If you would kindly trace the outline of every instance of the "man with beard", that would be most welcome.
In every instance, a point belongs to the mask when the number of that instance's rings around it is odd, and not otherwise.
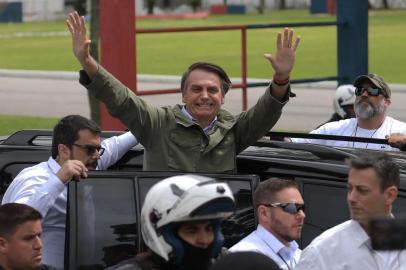
[[[375,270],[398,270],[405,269],[406,263],[406,251],[381,251],[373,250],[371,246],[371,240],[369,235],[370,221],[377,218],[382,219],[393,219],[392,206],[397,197],[400,179],[399,167],[384,153],[364,154],[350,161],[350,168],[348,176],[347,193],[347,202],[352,219],[342,223],[324,232],[312,241],[303,251],[295,270],[358,270],[362,269]]]
[[[217,258],[220,253],[224,239],[221,229],[221,222],[235,212],[235,205],[232,192],[226,183],[217,182],[211,178],[194,175],[184,175],[171,177],[163,180],[154,185],[147,193],[141,212],[141,227],[143,240],[149,249],[146,253],[139,254],[134,258],[107,269],[124,270],[157,270],[166,269],[189,270],[207,270],[211,265],[213,259]]]
[[[42,265],[42,244],[41,235],[42,231],[41,226],[41,222],[42,216],[38,211],[31,207],[24,204],[12,203],[1,205],[0,208],[0,270],[54,270],[54,268],[44,265]]]
[[[115,163],[131,148],[137,144],[135,137],[129,132],[101,141],[100,135],[101,131],[99,126],[93,121],[79,115],[70,115],[61,119],[54,128],[52,144],[52,156],[46,161],[24,169],[17,175],[5,192],[2,203],[14,202],[27,204],[39,211],[43,217],[44,263],[63,270],[64,262],[65,230],[67,197],[67,184],[73,180],[78,181],[82,178],[87,177],[88,170],[104,170]]]
[[[391,103],[391,92],[389,87],[385,82],[383,78],[374,74],[360,75],[354,82],[356,99],[354,105],[356,118],[354,118],[328,123],[310,132],[312,134],[318,134],[335,135],[359,137],[388,139],[390,145],[386,145],[366,143],[342,141],[306,139],[291,138],[293,142],[314,143],[334,146],[381,150],[386,151],[393,151],[406,150],[406,123],[401,122],[391,117],[387,116],[387,110]]]
[[[290,180],[276,179],[269,179],[260,183],[254,193],[254,205],[257,211],[258,223],[257,229],[228,250],[232,252],[252,251],[261,253],[271,258],[282,270],[292,270],[299,260],[301,252],[295,240],[300,239],[305,216],[305,205],[296,182]]]

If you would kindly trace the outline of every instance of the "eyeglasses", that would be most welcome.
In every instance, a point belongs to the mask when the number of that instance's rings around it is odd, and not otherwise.
[[[278,208],[276,207],[282,208],[283,211],[292,214],[297,214],[301,209],[304,213],[305,211],[305,204],[291,203],[275,203],[271,204],[261,204],[267,207]]]
[[[377,96],[382,93],[383,94],[384,94],[383,90],[379,88],[374,88],[370,87],[364,88],[366,87],[357,87],[355,91],[355,95],[357,96],[361,96],[365,90],[366,92],[367,90],[368,95],[373,96]]]
[[[89,145],[85,144],[86,145],[77,144],[73,144],[73,145],[81,148],[85,150],[86,150],[87,155],[92,156],[97,152],[98,152],[99,156],[102,156],[105,150],[106,149],[100,146]]]

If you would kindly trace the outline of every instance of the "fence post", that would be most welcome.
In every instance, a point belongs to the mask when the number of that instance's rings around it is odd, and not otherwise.
[[[354,79],[359,75],[368,73],[368,0],[337,0],[337,19],[338,23],[337,32],[337,59],[339,82],[338,80],[339,85],[349,83],[353,83]]]
[[[100,61],[103,66],[119,80],[131,89],[135,90],[136,71],[135,68],[136,63],[135,46],[135,0],[100,0]],[[109,114],[104,104],[101,104],[101,126],[103,130],[124,130],[123,124]]]

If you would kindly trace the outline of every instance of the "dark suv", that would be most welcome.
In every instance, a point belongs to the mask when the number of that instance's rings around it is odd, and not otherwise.
[[[348,169],[346,159],[357,156],[361,152],[373,152],[373,150],[342,149],[318,145],[288,143],[264,138],[238,155],[237,160],[238,173],[234,175],[226,174],[207,174],[229,184],[233,191],[237,204],[237,213],[224,223],[225,246],[229,247],[254,230],[256,225],[255,211],[252,207],[252,193],[259,181],[272,177],[291,179],[299,184],[306,206],[306,217],[301,240],[299,244],[303,248],[315,237],[325,230],[350,218],[346,203],[346,185]],[[69,183],[69,190],[66,251],[66,269],[104,269],[130,257],[146,248],[141,239],[139,218],[143,200],[148,189],[156,182],[163,178],[182,173],[170,172],[152,172],[142,171],[143,155],[143,147],[136,147],[131,150],[116,164],[107,171],[93,171],[85,181]],[[52,131],[24,130],[0,141],[0,198],[10,182],[21,169],[49,159]],[[399,217],[406,217],[406,152],[387,152],[401,167],[401,180],[399,197],[394,205],[393,213]],[[102,137],[112,136],[115,132],[102,133]]]

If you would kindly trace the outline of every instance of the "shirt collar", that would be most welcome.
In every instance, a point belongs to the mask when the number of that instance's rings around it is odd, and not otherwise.
[[[352,220],[350,222],[351,232],[350,230],[352,240],[357,247],[361,247],[363,245],[367,245],[369,248],[370,246],[370,238],[368,235],[359,223],[358,221]]]
[[[50,170],[55,174],[59,171],[61,167],[57,162],[56,160],[51,157],[48,160],[47,164]]]
[[[298,248],[298,243],[297,245],[296,241],[291,241],[288,246],[286,246],[281,242],[271,233],[262,226],[262,225],[258,224],[257,232],[260,238],[264,240],[271,249],[276,253],[283,254],[282,256],[289,259],[293,258],[293,257],[295,253]]]
[[[181,111],[188,119],[197,124],[197,122],[195,118],[186,110],[186,105],[182,106],[182,110]],[[203,128],[203,131],[207,134],[213,127],[217,122],[217,116],[215,116],[215,118],[213,120],[207,127]]]

